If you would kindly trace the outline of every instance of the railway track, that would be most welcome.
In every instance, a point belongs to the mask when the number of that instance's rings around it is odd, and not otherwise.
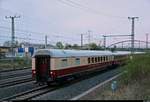
[[[14,80],[12,79],[14,78],[12,78],[8,80],[4,80],[0,81],[0,88],[11,86],[22,83],[32,81],[33,80],[30,76],[29,74],[28,76],[26,76],[20,77]]]
[[[13,71],[4,72],[0,72],[0,80],[11,78],[16,77],[18,77],[31,74],[31,69],[23,69],[19,70]]]
[[[17,94],[12,96],[1,99],[0,101],[16,100],[29,100],[34,97],[40,96],[41,95],[54,90],[58,88],[56,87],[50,88],[46,85],[42,86],[41,86],[31,90]]]
[[[49,87],[47,85],[41,86],[31,90],[27,91],[17,94],[16,94],[12,96],[1,99],[0,100],[1,101],[15,100],[13,101],[18,100],[31,100],[31,99],[47,93],[53,91],[57,89],[63,88],[78,82],[85,79],[89,78],[91,76],[87,77],[84,77],[76,79],[78,80],[74,80],[70,81],[72,80],[66,81],[69,83],[63,83],[60,87],[60,84],[55,86]]]
[[[0,77],[0,81],[6,79],[15,78],[28,75],[31,75],[31,73],[27,72],[25,73],[20,73],[9,75],[1,75]]]
[[[12,96],[7,97],[0,99],[0,101],[6,101],[15,100],[13,101],[18,100],[31,100],[44,94],[51,92],[55,90],[61,89],[71,85],[79,82],[83,80],[88,79],[99,74],[104,72],[105,71],[107,70],[102,70],[104,71],[97,72],[93,74],[91,73],[90,75],[81,77],[76,79],[77,80],[67,81],[67,83],[63,83],[60,87],[60,85],[53,86],[51,87],[49,87],[46,85],[35,88],[31,90],[22,92],[14,95]]]
[[[10,72],[22,70],[30,69],[32,67],[26,67],[22,68],[12,69],[4,70],[0,70],[1,73],[8,72]]]

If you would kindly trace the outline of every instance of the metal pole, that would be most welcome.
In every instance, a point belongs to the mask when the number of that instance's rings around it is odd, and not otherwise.
[[[15,35],[15,28],[14,19],[16,18],[20,18],[20,16],[13,16],[7,17],[7,16],[4,18],[9,19],[7,18],[11,19],[11,29],[12,33],[11,42],[11,50],[12,56],[11,61],[13,69],[15,69],[14,62],[14,55],[15,57],[14,53],[15,55],[14,51],[14,47]]]
[[[10,18],[12,19],[12,25],[11,23],[12,29],[12,39],[11,44],[12,54],[12,58],[11,62],[12,62],[13,69],[15,69],[14,62],[14,38],[15,40],[14,33],[15,33],[14,30],[14,17]]]
[[[122,50],[123,48],[123,41],[122,43]]]
[[[81,34],[81,50],[83,47],[83,34]]]
[[[132,43],[131,41],[132,45],[131,43],[132,48],[132,52],[134,52],[134,18],[132,18],[132,26],[131,37]]]
[[[106,36],[102,36],[104,37],[104,43],[103,41],[104,46],[104,50],[106,50]]]
[[[47,35],[45,35],[45,50],[47,47]]]
[[[140,48],[140,39],[139,41],[139,50]]]
[[[104,40],[103,45],[103,46],[106,51],[106,37],[120,37],[118,36],[122,37],[127,36],[132,36],[130,35],[103,35],[104,39],[103,42]]]
[[[89,42],[88,50],[90,50],[90,39],[91,41],[90,37],[91,39],[90,32],[92,31],[88,30],[89,35],[88,36],[88,44]]]
[[[135,28],[134,24],[134,20],[140,18],[138,17],[129,17],[127,18],[132,20],[131,31],[131,52],[133,55],[134,51],[134,26]]]
[[[148,51],[148,32],[146,35],[146,48]]]

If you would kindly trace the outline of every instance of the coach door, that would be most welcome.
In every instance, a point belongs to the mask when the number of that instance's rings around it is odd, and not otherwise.
[[[43,56],[39,55],[41,56],[37,56],[35,57],[36,65],[36,73],[37,71],[36,75],[36,79],[39,83],[39,81],[42,82],[46,82],[48,80],[50,73],[49,75],[50,70],[49,72],[50,68],[50,56],[47,56],[43,55],[45,56],[41,55]]]

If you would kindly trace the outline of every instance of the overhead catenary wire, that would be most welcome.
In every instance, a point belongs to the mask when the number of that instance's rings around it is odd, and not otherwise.
[[[73,7],[81,9],[92,12],[93,10],[93,13],[103,15],[103,13],[99,11],[94,10],[96,9],[90,8],[75,1],[69,0],[57,0],[60,1],[66,2],[65,3],[70,5],[71,6],[75,6]],[[20,32],[18,31],[22,32],[26,33],[24,32],[29,33],[33,33],[31,34],[35,33],[33,34],[39,34],[37,33],[42,34],[46,35],[44,34],[46,33],[42,33],[29,31],[25,30],[27,31],[23,31],[18,29],[18,30],[15,31]],[[70,39],[68,40],[73,39],[75,38],[61,37],[59,38],[64,39],[62,38],[66,39]],[[105,15],[110,17],[112,16],[110,15]],[[52,36],[54,37],[53,34]],[[116,18],[117,18],[117,17],[116,16]]]
[[[83,5],[77,2],[71,0],[67,0],[63,1],[64,0],[57,0],[63,2],[64,4],[64,2],[68,5],[73,6],[73,7],[81,9],[92,12],[93,10],[93,13],[97,13],[101,14],[101,12],[97,12],[97,11],[93,9]],[[15,31],[20,32],[18,31],[23,32],[32,33],[39,34],[46,34],[44,33],[34,32],[28,31],[24,31],[19,29]],[[63,37],[63,38],[68,39],[73,39],[71,38],[67,38]],[[8,9],[7,11],[9,11]],[[67,1],[67,2],[66,3],[66,1]],[[103,14],[102,13],[102,15],[103,15]],[[61,38],[62,40],[62,37]]]
[[[19,29],[16,29],[16,32],[22,32],[25,33],[30,34],[28,33],[33,34],[38,34],[42,36],[44,36],[44,34],[47,34],[49,37],[48,33],[45,33],[32,31]],[[56,38],[60,37],[62,39],[63,38],[73,40],[79,40],[71,37],[61,36],[66,34],[62,34],[60,35],[51,35],[51,37],[55,37]],[[1,28],[10,30],[10,28],[9,27],[1,26],[0,27]],[[20,34],[22,33],[19,33]],[[18,34],[18,33],[17,33],[17,34]]]
[[[37,32],[25,30],[20,29],[16,29],[16,31],[24,32],[29,33],[41,34],[45,34],[46,33]],[[11,29],[9,27],[1,26],[0,27],[0,28],[7,29]]]
[[[11,14],[16,15],[16,14],[21,15],[22,17],[24,17],[24,18],[28,18],[28,20],[26,20],[26,22],[23,23],[23,24],[21,23],[22,26],[24,24],[24,25],[27,25],[30,22],[30,23],[38,23],[38,24],[41,24],[42,23],[43,24],[43,23],[48,23],[43,21],[44,20],[38,19],[32,16],[32,17],[28,15],[21,14],[14,12],[10,10],[5,8],[0,8],[0,11],[8,12],[11,13]],[[50,24],[56,24],[56,23],[51,21]],[[3,21],[9,23],[9,22],[5,21]],[[1,14],[0,16],[2,16]],[[26,22],[28,22],[27,24]],[[18,21],[16,20],[16,21]],[[17,23],[17,22],[16,22]],[[20,24],[20,23],[19,24]]]
[[[31,43],[32,40],[32,42],[36,41],[40,42],[39,41],[41,42],[42,40],[42,43],[45,41],[43,36],[43,39],[36,39],[32,37],[27,37],[29,36],[25,37],[19,37],[20,33],[19,35],[17,34],[16,33],[15,39],[21,41],[19,40],[23,40],[27,42],[28,42],[29,39]],[[9,41],[9,38],[12,38],[9,36],[4,36],[8,34],[4,33],[4,35],[0,35],[1,38],[7,38],[5,39]],[[69,40],[73,40],[71,38],[64,38],[64,42],[62,39],[61,42],[63,42],[67,43],[67,41]],[[55,41],[50,40],[50,42],[48,39],[48,42],[55,43],[59,42],[59,40],[55,40]],[[62,35],[61,37],[63,37]],[[69,39],[67,40],[65,39]]]
[[[69,6],[77,8],[85,11],[85,10],[89,12],[103,16],[111,17],[119,19],[127,19],[127,17],[119,16],[114,15],[106,13],[100,11],[89,7],[81,4],[82,3],[78,3],[72,0],[64,0],[66,1],[60,0],[56,0],[58,1]]]

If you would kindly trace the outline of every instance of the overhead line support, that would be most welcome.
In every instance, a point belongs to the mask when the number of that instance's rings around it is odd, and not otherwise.
[[[14,65],[14,58],[12,57],[16,56],[14,54],[14,48],[15,34],[15,21],[14,23],[15,18],[20,18],[20,16],[5,16],[6,19],[11,19],[11,35],[12,33],[11,42],[11,48],[12,56],[11,60],[13,69],[15,68]]]

